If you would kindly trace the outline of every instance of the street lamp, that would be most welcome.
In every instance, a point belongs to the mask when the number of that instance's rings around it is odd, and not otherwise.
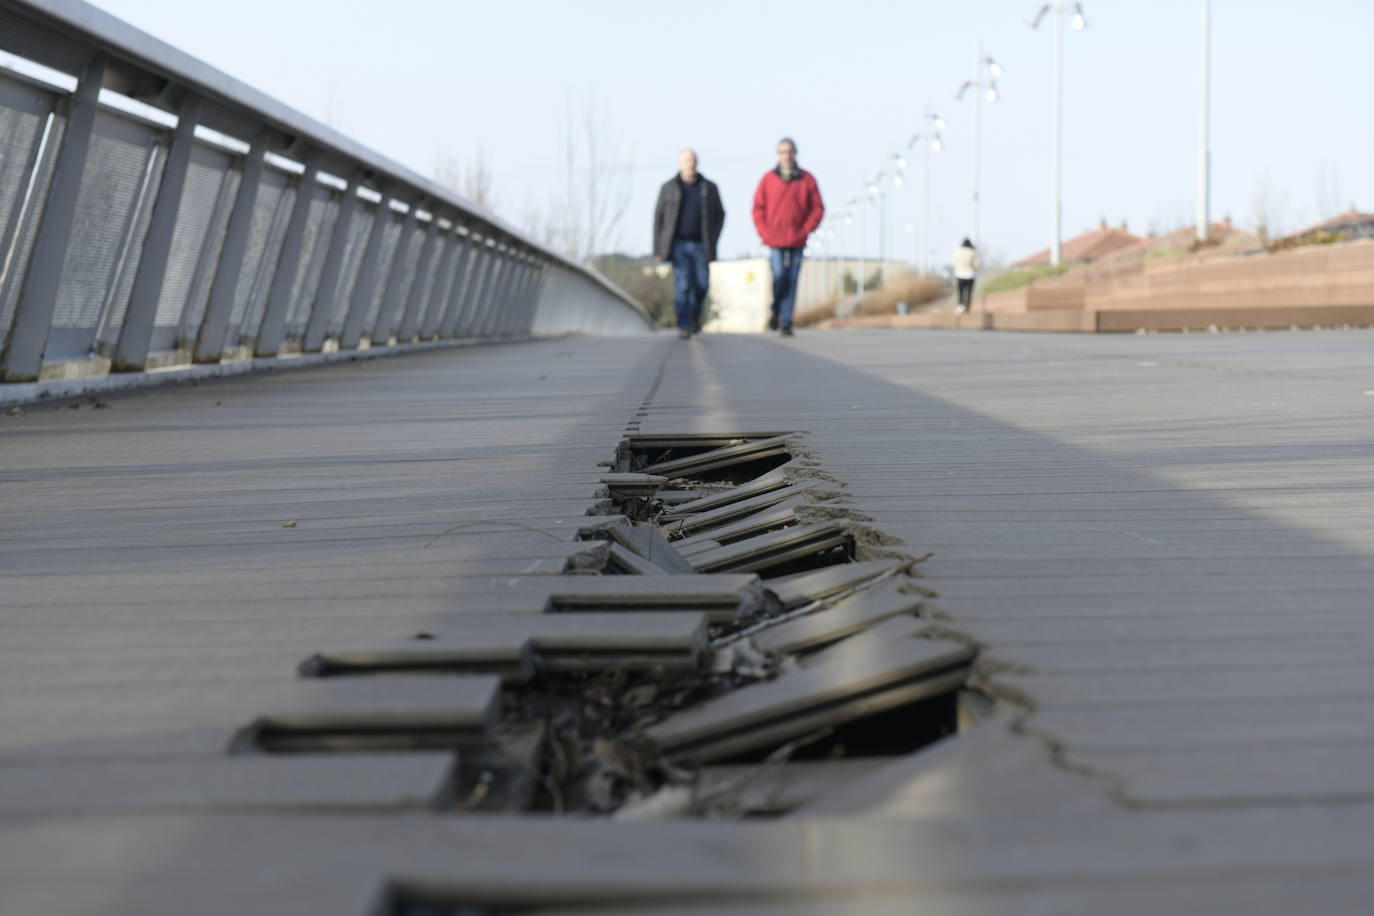
[[[983,54],[981,42],[975,49],[975,69],[973,78],[964,82],[955,96],[957,102],[972,88],[973,132],[971,182],[970,238],[976,246],[980,244],[980,192],[982,103],[984,99],[993,104],[1000,98],[996,79],[1003,74],[1003,69],[994,59]]]
[[[1196,238],[1200,242],[1206,241],[1210,234],[1210,146],[1209,142],[1210,124],[1210,0],[1202,0],[1202,43],[1200,135]]]
[[[1052,213],[1051,264],[1057,265],[1061,264],[1062,218],[1062,96],[1063,22],[1066,13],[1071,13],[1071,27],[1076,31],[1084,30],[1087,24],[1081,3],[1069,3],[1064,0],[1055,0],[1055,2],[1043,4],[1028,24],[1036,30],[1051,11],[1055,14],[1054,138],[1052,164]]]
[[[930,153],[942,150],[942,140],[939,132],[947,126],[943,118],[932,112],[928,103],[923,110],[921,121],[921,129],[912,136],[907,145],[907,151],[911,150],[919,143],[921,144],[923,177],[922,216],[921,242],[924,247],[920,263],[921,271],[929,274],[929,254],[930,250],[929,229],[930,181],[931,172]]]

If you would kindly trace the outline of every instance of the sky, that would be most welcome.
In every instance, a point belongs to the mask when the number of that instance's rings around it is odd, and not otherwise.
[[[1049,246],[1054,35],[1027,27],[1037,0],[960,0],[940,3],[891,0],[701,0],[693,4],[638,0],[469,2],[465,0],[95,0],[106,10],[427,175],[445,158],[490,161],[495,211],[518,225],[531,212],[547,211],[562,192],[559,129],[567,111],[596,106],[624,165],[629,208],[612,247],[633,254],[648,253],[654,199],[685,145],[699,150],[701,172],[719,184],[727,211],[722,258],[762,252],[749,213],[753,190],[784,134],[797,140],[800,164],[815,174],[831,211],[843,209],[918,129],[926,104],[946,120],[941,151],[931,155],[930,248],[941,262],[969,229],[972,144],[971,107],[953,96],[972,71],[976,43],[1002,65],[999,103],[983,106],[982,246],[986,255],[1014,259]],[[1374,210],[1374,117],[1366,60],[1374,12],[1370,0],[1212,0],[1212,215],[1254,223],[1258,196],[1276,202],[1281,228],[1299,228],[1351,205]],[[1108,222],[1141,233],[1189,224],[1195,209],[1198,158],[1201,0],[1085,0],[1088,29],[1064,32],[1064,236]],[[890,199],[888,255],[915,259],[923,183],[917,156]],[[854,255],[860,246],[858,222],[829,243],[831,252]],[[879,256],[877,207],[865,210],[865,255]]]

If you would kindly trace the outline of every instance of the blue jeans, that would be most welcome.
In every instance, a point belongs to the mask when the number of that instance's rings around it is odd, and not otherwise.
[[[792,326],[797,284],[803,260],[803,248],[771,248],[771,266],[773,277],[773,296],[772,311],[780,328]]]
[[[695,241],[676,240],[672,244],[670,254],[674,272],[675,309],[678,329],[696,333],[701,310],[704,304],[709,284],[709,268],[704,243]]]

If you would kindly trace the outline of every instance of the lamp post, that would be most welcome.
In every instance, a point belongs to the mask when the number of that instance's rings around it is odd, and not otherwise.
[[[1196,240],[1205,243],[1210,233],[1210,42],[1210,0],[1202,0],[1201,102],[1200,111],[1200,141],[1198,171],[1198,188]]]
[[[982,104],[984,99],[993,104],[1000,98],[996,79],[1003,74],[1002,67],[991,57],[984,55],[981,42],[976,45],[974,60],[975,64],[974,77],[963,84],[955,96],[957,102],[972,88],[973,130],[971,173],[970,230],[969,237],[977,247],[980,243],[980,180],[981,162]]]
[[[1054,93],[1054,135],[1051,177],[1052,193],[1051,226],[1051,265],[1061,264],[1062,218],[1062,191],[1061,184],[1062,162],[1062,96],[1063,22],[1066,13],[1072,13],[1071,26],[1075,31],[1081,31],[1087,24],[1081,3],[1071,3],[1062,0],[1042,5],[1029,24],[1037,30],[1047,14],[1054,12],[1055,60]]]
[[[929,254],[930,250],[929,225],[930,185],[931,170],[930,153],[939,151],[942,147],[942,140],[939,132],[947,126],[945,120],[932,112],[928,103],[923,110],[920,130],[912,136],[907,145],[907,151],[914,149],[917,143],[921,143],[923,180],[921,245],[923,246],[920,264],[923,273],[929,273]]]

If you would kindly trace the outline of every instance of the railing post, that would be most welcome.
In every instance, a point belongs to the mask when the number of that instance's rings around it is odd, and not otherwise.
[[[526,256],[524,252],[516,252],[515,257],[509,293],[503,304],[499,330],[502,336],[509,336],[513,334],[518,316],[522,292],[526,277]]]
[[[471,284],[475,270],[475,261],[478,244],[475,239],[475,233],[470,230],[468,235],[458,238],[462,246],[457,256],[458,262],[455,268],[455,277],[439,330],[441,338],[447,339],[457,336],[458,323],[461,319],[468,289]]]
[[[182,103],[142,248],[142,252],[112,359],[112,371],[140,371],[144,369],[167,271],[179,211],[189,170],[202,103],[198,95],[188,93]]]
[[[425,288],[428,284],[434,246],[438,237],[438,228],[439,216],[436,208],[431,207],[431,215],[415,270],[415,275],[408,291],[406,305],[397,332],[398,342],[407,343],[414,338],[420,322],[423,317],[422,307],[425,302]]]
[[[525,281],[522,287],[518,319],[514,329],[516,333],[524,335],[529,332],[529,317],[540,268],[537,262],[531,260],[526,266],[526,272]]]
[[[484,236],[476,245],[473,255],[475,259],[471,268],[472,279],[467,288],[461,308],[461,312],[456,325],[456,335],[462,337],[472,336],[475,320],[480,310],[491,264],[491,251]]]
[[[13,317],[12,329],[0,358],[0,382],[25,382],[37,380],[40,373],[70,239],[80,189],[93,135],[99,95],[107,67],[107,56],[99,53],[85,65],[69,104],[66,129],[56,161],[46,201]]]
[[[431,340],[438,331],[449,297],[445,295],[446,290],[451,290],[451,282],[446,288],[445,283],[453,276],[455,256],[460,249],[460,236],[458,232],[458,224],[454,222],[447,237],[440,240],[443,250],[436,270],[434,284],[428,301],[425,305],[423,319],[419,328],[419,336],[421,340]]]
[[[553,274],[552,269],[546,264],[541,264],[536,275],[534,290],[531,299],[527,321],[526,333],[532,335],[536,334],[541,307],[547,296]]]
[[[343,193],[320,280],[302,341],[302,352],[313,353],[321,351],[332,319],[337,312],[338,304],[336,300],[344,272],[344,262],[353,219],[358,205],[358,189],[362,176],[361,170],[355,170]]]
[[[369,307],[376,290],[379,278],[383,241],[392,213],[385,188],[381,188],[381,198],[377,204],[372,225],[352,293],[349,309],[339,340],[340,349],[352,349],[358,347]]]
[[[243,171],[205,312],[201,322],[194,350],[194,361],[200,363],[219,362],[222,357],[228,328],[242,275],[242,264],[249,240],[253,213],[265,166],[265,157],[270,138],[270,130],[264,126],[259,132],[244,159]]]
[[[311,148],[303,159],[304,170],[298,179],[297,190],[262,318],[254,345],[254,356],[269,357],[277,355],[286,331],[286,319],[290,310],[292,293],[304,249],[305,231],[317,184],[319,153]]]
[[[483,273],[481,284],[477,291],[474,302],[474,307],[468,319],[469,329],[469,336],[482,337],[491,311],[491,298],[496,286],[501,267],[499,243],[487,247],[484,252],[486,256],[486,268]]]
[[[517,250],[511,256],[511,266],[508,284],[502,299],[496,325],[493,329],[493,333],[502,336],[508,336],[511,332],[514,314],[517,307],[519,292],[524,276],[524,267],[523,254]]]
[[[422,199],[413,196],[408,202],[408,210],[402,222],[396,247],[387,268],[384,290],[370,337],[372,346],[386,345],[389,341],[400,305],[396,300],[400,284],[403,280],[406,257],[409,245],[412,225],[416,222],[416,212]]]

